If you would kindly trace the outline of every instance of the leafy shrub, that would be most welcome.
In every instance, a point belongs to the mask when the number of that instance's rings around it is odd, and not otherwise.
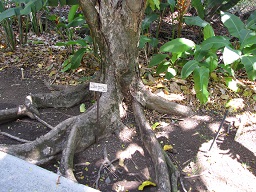
[[[248,78],[252,80],[256,80],[256,27],[255,23],[256,19],[256,10],[249,18],[245,24],[236,16],[226,12],[221,12],[221,21],[228,30],[231,36],[237,39],[235,42],[231,42],[229,37],[221,36],[215,36],[213,29],[210,24],[199,17],[190,17],[186,18],[186,23],[190,25],[196,25],[203,28],[204,41],[198,45],[188,39],[182,38],[178,38],[168,42],[161,46],[159,54],[154,55],[149,65],[150,67],[157,66],[157,73],[161,73],[165,72],[165,76],[168,80],[176,74],[172,72],[175,71],[174,67],[178,65],[182,65],[181,76],[184,79],[193,74],[194,84],[197,97],[202,104],[206,103],[208,101],[209,91],[208,93],[209,74],[218,68],[220,68],[230,76],[235,77],[235,71],[242,67],[246,70]],[[227,86],[231,80],[232,82],[232,78],[227,78]],[[221,56],[218,52],[222,52]]]

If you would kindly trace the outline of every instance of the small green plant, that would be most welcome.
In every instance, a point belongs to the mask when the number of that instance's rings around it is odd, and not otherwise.
[[[81,27],[81,26],[85,28],[88,27],[85,23],[85,20],[83,15],[82,14],[78,14],[76,13],[79,7],[79,5],[73,5],[70,9],[68,16],[68,22],[66,25],[64,22],[60,22],[57,26],[57,27],[61,32],[64,35],[63,30],[66,34],[68,39],[68,41],[55,43],[58,46],[62,46],[71,47],[71,54],[68,59],[64,61],[65,62],[61,65],[63,66],[62,72],[68,71],[68,70],[72,69],[76,69],[79,67],[83,57],[86,52],[91,52],[90,44],[93,43],[92,39],[88,34],[84,39],[80,39],[74,40],[73,35],[74,37],[75,28],[77,27]],[[81,47],[77,50],[75,50],[74,45],[77,45]],[[53,20],[57,18],[53,17],[52,17]]]
[[[176,5],[176,4],[175,0],[167,0],[166,2],[162,2],[159,0],[147,0],[148,7],[147,8],[145,12],[145,17],[142,23],[142,34],[140,37],[139,47],[140,49],[144,49],[146,58],[151,52],[151,48],[153,48],[154,52],[156,52],[159,41],[158,39],[161,28],[163,17],[168,7],[173,12]],[[151,29],[154,22],[156,25],[156,31],[154,36]]]
[[[191,0],[191,5],[195,8],[197,12],[199,17],[208,21],[211,19],[214,14],[219,13],[216,11],[226,11],[233,7],[239,2],[242,0],[207,0],[203,1],[199,0]]]
[[[29,19],[31,22],[32,26],[36,33],[39,33],[38,28],[39,30],[39,26],[36,14],[40,10],[46,5],[44,0],[14,0],[10,3],[14,3],[15,7],[7,8],[11,6],[9,1],[0,1],[0,25],[4,28],[5,36],[6,43],[11,50],[14,50],[17,42],[13,31],[13,23],[17,20],[19,31],[19,40],[20,44],[26,43],[27,38],[24,34],[24,29],[25,28],[26,33],[25,34],[27,34],[28,30]],[[26,20],[25,23],[26,26],[24,27],[23,20]],[[23,18],[25,17],[26,19]]]
[[[165,73],[165,78],[168,79],[172,78],[176,73],[175,67],[182,66],[181,77],[184,79],[193,74],[194,86],[197,97],[202,104],[206,103],[208,100],[209,94],[208,90],[209,74],[218,68],[221,68],[223,72],[228,74],[226,81],[228,87],[235,76],[235,71],[244,67],[250,80],[256,80],[256,45],[255,47],[256,39],[256,27],[255,23],[256,17],[256,11],[251,15],[245,24],[237,17],[229,13],[221,12],[221,19],[224,25],[228,30],[231,36],[237,38],[237,40],[231,42],[229,38],[224,36],[215,36],[213,29],[208,22],[204,21],[199,17],[192,17],[186,18],[186,23],[192,25],[197,25],[203,28],[204,41],[198,45],[188,39],[182,38],[178,38],[168,42],[161,46],[159,54],[154,55],[149,65],[150,67],[157,66],[156,73]],[[216,53],[222,52],[222,60],[219,54]]]

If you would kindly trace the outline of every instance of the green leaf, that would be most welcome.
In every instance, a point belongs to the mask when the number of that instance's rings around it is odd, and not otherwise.
[[[185,79],[199,66],[199,62],[195,60],[191,60],[187,62],[183,67],[181,73],[181,78]]]
[[[239,58],[240,60],[241,52],[241,51],[233,49],[230,47],[228,46],[224,48],[223,55],[223,61],[225,65],[231,64],[238,60]]]
[[[144,35],[142,35],[141,37],[140,35],[139,48],[144,48],[145,44],[151,42],[152,40],[152,38],[150,38]]]
[[[201,46],[201,50],[207,50],[212,49],[216,51],[217,50],[223,47],[228,46],[229,46],[230,43],[228,38],[221,36],[214,36],[212,37],[211,37],[202,42]]]
[[[211,55],[205,59],[205,63],[211,74],[211,72],[212,72],[217,68],[218,64],[218,56],[217,58],[216,54],[213,54]]]
[[[17,16],[20,15],[20,11],[23,9],[20,7],[13,7],[15,8],[10,8],[4,11],[0,14],[0,22],[1,22],[5,19],[9,18],[13,16]]]
[[[174,77],[175,77],[177,73],[175,69],[169,66],[165,75],[165,78],[169,80]]]
[[[200,0],[192,0],[191,3],[192,6],[196,9],[198,14],[201,19],[204,19],[205,13],[204,7],[202,1]]]
[[[240,49],[242,49],[246,47],[250,46],[254,44],[256,44],[256,33],[253,31],[246,29],[244,29],[240,31],[240,45],[241,43]]]
[[[194,17],[191,16],[187,17],[189,16],[183,18],[185,18],[185,23],[188,25],[193,25],[201,27],[205,27],[205,26],[209,25],[209,23],[203,20],[198,16],[194,16]]]
[[[150,6],[153,11],[154,11],[156,6],[157,9],[160,9],[160,0],[147,0],[147,2],[148,2]]]
[[[174,12],[174,9],[176,4],[175,0],[167,0],[167,1],[170,6],[172,12]]]
[[[79,7],[79,5],[75,5],[71,6],[68,16],[68,21],[69,23],[74,20],[75,15],[77,10]]]
[[[199,67],[201,68],[196,68],[193,73],[194,85],[196,93],[196,97],[199,99],[200,103],[204,104],[208,101],[209,93],[207,89],[208,89],[209,73],[209,69],[208,69],[204,67]]]
[[[79,17],[77,17],[69,23],[67,25],[68,28],[72,27],[76,27],[80,26],[85,23],[85,20],[83,16]]]
[[[82,48],[78,50],[73,56],[71,60],[71,61],[72,66],[71,69],[77,69],[80,65],[82,59],[84,55],[84,54],[87,50],[86,48]]]
[[[249,79],[254,81],[256,78],[256,56],[243,56],[242,58],[241,56],[241,61],[245,68]]]
[[[86,108],[84,103],[83,102],[80,106],[80,112],[83,113],[86,111]]]
[[[155,130],[160,124],[161,123],[157,122],[155,123],[151,126],[152,130]]]
[[[234,71],[231,66],[232,65],[228,65],[220,64],[219,66],[227,72],[230,76],[234,76],[235,75]]]
[[[235,81],[234,80],[232,77],[225,77],[225,81],[227,86],[228,86],[228,88],[235,92],[237,92],[239,89],[237,82]]]
[[[182,38],[177,38],[173,40],[166,43],[162,46],[160,48],[160,52],[170,52],[175,53],[184,52],[195,47],[195,43],[192,41],[188,39]]]
[[[156,73],[159,74],[167,71],[168,68],[170,64],[170,62],[163,62],[165,63],[160,63],[157,68]]]
[[[138,188],[138,190],[144,190],[144,187],[149,186],[156,186],[156,184],[150,181],[144,181]]]
[[[152,67],[157,65],[163,61],[168,57],[168,54],[157,54],[153,56],[149,64],[149,67]]]
[[[246,55],[256,55],[256,44],[254,44],[249,47],[244,48],[243,50],[243,54]]]
[[[158,46],[159,40],[155,38],[151,38],[151,41],[148,43],[154,48],[156,48]]]
[[[204,41],[205,40],[211,37],[215,36],[214,30],[213,29],[211,25],[209,24],[205,26],[203,30],[204,37]]]
[[[236,37],[239,38],[240,36],[240,31],[243,29],[245,29],[245,25],[244,24],[240,19],[240,18],[234,15],[227,12],[222,12],[221,10],[221,19],[222,23],[226,26],[228,30],[231,35]]]
[[[27,3],[25,7],[22,11],[21,9],[21,15],[27,15],[31,13],[32,12],[36,12],[42,9],[44,5],[44,1],[42,0],[30,0],[28,4]]]
[[[246,28],[254,29],[255,31],[256,27],[256,11],[255,11],[251,14],[250,15],[250,16],[247,21],[246,24]]]
[[[154,13],[150,15],[146,15],[145,19],[142,21],[142,30],[144,30],[148,29],[152,22],[158,19],[159,16],[156,14]]]

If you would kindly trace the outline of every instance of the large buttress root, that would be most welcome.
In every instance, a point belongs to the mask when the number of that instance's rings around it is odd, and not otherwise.
[[[158,191],[171,191],[170,178],[168,172],[167,164],[166,164],[164,155],[163,155],[161,146],[160,145],[156,138],[156,137],[147,121],[141,106],[137,101],[133,102],[133,109],[135,116],[136,123],[137,123],[140,129],[141,138],[153,161],[155,166],[155,173],[158,185]]]
[[[134,98],[143,106],[149,109],[158,111],[159,113],[176,115],[179,116],[191,116],[195,113],[190,109],[192,108],[182,105],[178,104],[174,102],[172,102],[164,98],[152,93],[152,92],[145,87],[143,83],[139,80],[136,86],[138,86],[138,91],[134,93],[133,91],[132,93]]]

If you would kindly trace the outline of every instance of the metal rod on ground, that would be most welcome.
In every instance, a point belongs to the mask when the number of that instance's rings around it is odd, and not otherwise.
[[[227,116],[228,112],[228,110],[226,110],[223,118],[218,130],[217,134],[214,139],[209,149],[209,151],[210,151],[218,136],[220,131]]]

